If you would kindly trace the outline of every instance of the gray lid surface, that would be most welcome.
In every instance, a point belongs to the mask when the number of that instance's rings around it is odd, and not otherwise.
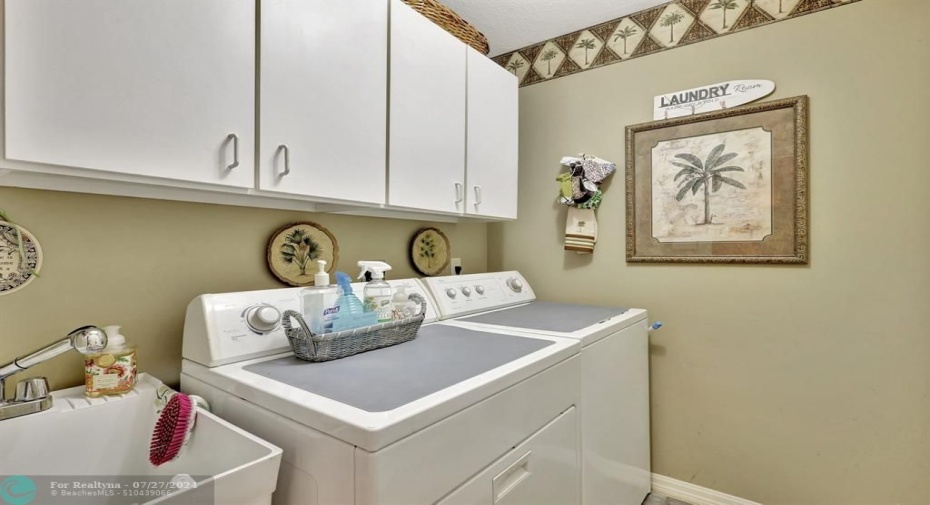
[[[543,331],[570,333],[587,327],[624,313],[629,310],[625,308],[606,307],[538,301],[534,301],[529,304],[501,310],[458,319],[460,321]]]
[[[304,361],[292,356],[254,364],[243,368],[250,372],[370,412],[380,412],[392,410],[552,345],[553,341],[492,333],[440,325],[427,325],[420,328],[417,338],[408,342],[331,361],[315,363]]]

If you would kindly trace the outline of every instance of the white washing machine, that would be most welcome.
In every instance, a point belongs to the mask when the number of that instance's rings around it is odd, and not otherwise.
[[[278,319],[285,310],[299,310],[298,288],[261,291],[199,295],[188,307],[184,332],[181,390],[207,398],[216,414],[280,446],[284,452],[274,504],[340,505],[487,504],[579,504],[581,499],[579,422],[576,406],[580,401],[580,346],[577,340],[424,323],[417,338],[402,344],[320,364],[302,361],[293,356]],[[435,305],[418,281],[392,281],[428,298],[428,304]]]
[[[582,436],[582,500],[585,505],[640,505],[651,490],[650,455],[648,341],[647,312],[641,309],[625,309],[538,301],[530,285],[518,271],[429,278],[423,279],[437,302],[443,324],[464,328],[515,332],[519,334],[568,338],[581,342],[581,379],[582,399],[579,411]]]

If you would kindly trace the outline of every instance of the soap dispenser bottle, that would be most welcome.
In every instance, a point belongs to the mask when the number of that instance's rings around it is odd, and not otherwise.
[[[364,279],[366,273],[370,273],[372,280],[366,284],[363,291],[364,297],[363,303],[367,312],[376,312],[378,316],[377,322],[382,323],[391,322],[393,319],[392,297],[393,291],[389,283],[384,280],[384,272],[392,269],[391,266],[386,263],[378,261],[359,261],[358,265],[361,269],[359,279]]]
[[[325,271],[326,264],[325,260],[317,260],[318,270],[314,277],[314,286],[305,288],[300,291],[302,314],[310,329],[315,334],[322,334],[332,330],[332,319],[334,315],[334,309],[339,295],[337,287],[330,285],[329,275]]]
[[[394,320],[400,320],[412,317],[414,312],[409,305],[412,304],[406,291],[406,286],[402,285],[399,285],[392,297],[393,315]]]
[[[87,396],[92,397],[123,394],[133,389],[137,377],[136,350],[135,345],[129,343],[120,332],[120,326],[105,326],[103,329],[107,336],[107,346],[101,352],[85,356],[85,391]]]

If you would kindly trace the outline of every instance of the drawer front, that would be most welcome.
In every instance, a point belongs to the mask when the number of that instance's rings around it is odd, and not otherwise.
[[[580,402],[580,356],[574,356],[489,398],[375,453],[356,448],[356,505],[401,505],[434,503],[513,449],[549,423],[561,413]]]
[[[440,501],[437,505],[533,505],[548,504],[571,505],[580,503],[580,456],[578,436],[578,416],[575,408],[571,408],[448,496]]]

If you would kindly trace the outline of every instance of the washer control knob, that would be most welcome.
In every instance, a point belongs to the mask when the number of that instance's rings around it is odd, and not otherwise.
[[[513,291],[518,292],[522,291],[524,285],[521,279],[515,277],[511,277],[507,282],[508,287]]]
[[[461,292],[466,296],[470,296],[472,292],[471,288],[467,287],[468,286],[464,286],[461,288]]]
[[[279,310],[273,306],[266,304],[260,304],[248,308],[246,312],[246,324],[253,330],[260,333],[267,333],[272,331],[277,327],[281,320],[281,314]]]
[[[455,298],[457,294],[457,292],[456,290],[452,288],[448,288],[445,292],[449,298]]]
[[[482,295],[485,293],[485,289],[483,285],[476,285],[475,287],[475,291],[480,295]]]

